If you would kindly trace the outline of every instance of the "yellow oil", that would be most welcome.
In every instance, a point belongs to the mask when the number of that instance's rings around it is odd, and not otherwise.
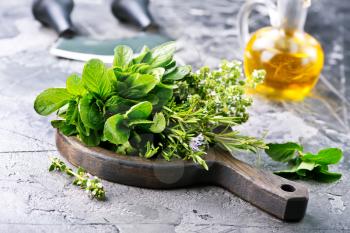
[[[244,56],[244,69],[248,80],[252,72],[256,69],[264,69],[267,73],[264,82],[258,86],[254,91],[275,99],[300,100],[305,98],[317,82],[324,63],[324,54],[321,46],[319,42],[307,33],[300,31],[287,32],[281,29],[271,27],[267,27],[259,30],[253,34],[245,49]]]

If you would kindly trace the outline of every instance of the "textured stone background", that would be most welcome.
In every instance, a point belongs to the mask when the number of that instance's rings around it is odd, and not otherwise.
[[[56,38],[55,33],[43,27],[32,18],[30,11],[31,0],[0,0],[0,204],[0,232],[181,232],[350,232],[349,152],[350,144],[348,88],[350,82],[346,79],[350,71],[350,33],[350,4],[348,0],[314,0],[309,15],[306,30],[317,37],[323,44],[326,54],[326,64],[323,74],[323,81],[319,82],[313,95],[303,103],[272,103],[256,96],[249,123],[241,127],[242,131],[259,137],[267,130],[267,140],[279,141],[292,140],[301,140],[307,149],[314,151],[324,146],[335,146],[344,148],[345,156],[340,166],[335,169],[345,174],[340,182],[328,185],[309,182],[302,182],[310,187],[310,200],[305,219],[298,223],[284,223],[259,210],[223,189],[215,187],[202,187],[165,191],[143,189],[105,182],[108,201],[98,202],[89,198],[63,175],[47,172],[48,156],[58,156],[54,143],[54,132],[49,123],[49,119],[36,115],[32,107],[35,96],[43,89],[54,86],[63,86],[67,75],[72,72],[80,72],[83,63],[57,59],[48,54],[48,50]],[[196,67],[205,64],[214,66],[223,58],[240,58],[235,21],[236,14],[243,0],[193,0],[189,1],[153,0],[151,9],[166,33],[177,38],[182,48],[178,56]],[[118,23],[111,14],[107,2],[102,0],[79,0],[72,18],[83,33],[99,38],[117,38],[137,33]],[[264,169],[282,168],[263,155],[258,166]],[[252,28],[259,28],[267,23],[267,16],[253,15]],[[254,155],[237,155],[251,164],[257,163]]]

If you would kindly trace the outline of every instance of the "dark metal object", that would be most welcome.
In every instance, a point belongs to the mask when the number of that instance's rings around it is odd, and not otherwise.
[[[72,37],[75,33],[75,31],[70,16],[74,6],[73,0],[34,0],[32,7],[32,11],[34,16],[36,20],[40,21],[45,26],[53,28],[60,36],[65,37]]]
[[[308,190],[305,186],[264,171],[255,168],[241,161],[236,159],[227,152],[216,148],[211,148],[205,158],[209,167],[209,172],[190,161],[176,160],[169,162],[161,159],[151,160],[133,156],[123,156],[99,147],[86,147],[75,137],[67,137],[58,132],[56,133],[56,144],[59,151],[69,162],[76,166],[82,166],[90,173],[104,179],[118,183],[146,188],[163,189],[179,188],[194,185],[201,185],[208,184],[221,186],[245,200],[274,216],[286,221],[298,221],[302,219],[306,211],[308,200]]]
[[[149,5],[149,0],[114,0],[111,5],[112,11],[115,17],[119,19],[120,21],[129,23],[141,28],[143,30],[147,30],[151,28],[157,27],[153,19],[148,7]]]

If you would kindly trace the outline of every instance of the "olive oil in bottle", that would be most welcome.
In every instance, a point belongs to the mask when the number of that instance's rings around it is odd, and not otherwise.
[[[303,31],[307,14],[307,10],[311,3],[311,0],[278,0],[276,7],[274,2],[270,0],[261,1],[259,0],[253,0],[246,3],[242,8],[239,15],[239,27],[242,46],[244,47],[244,69],[248,80],[255,69],[263,69],[267,72],[264,82],[258,86],[254,91],[276,99],[301,100],[306,97],[317,82],[323,67],[324,59],[324,54],[320,44],[315,38]],[[260,5],[264,4],[269,11],[272,26],[264,28],[258,30],[250,36],[248,32],[248,15],[255,5]]]
[[[278,28],[268,27],[259,30],[253,34],[245,49],[244,56],[244,68],[248,80],[250,75],[255,69],[263,69],[267,72],[264,82],[255,89],[256,92],[261,93],[269,97],[280,99],[297,100],[302,100],[316,84],[324,63],[324,56],[322,48],[319,42],[307,33],[298,30],[288,31]]]

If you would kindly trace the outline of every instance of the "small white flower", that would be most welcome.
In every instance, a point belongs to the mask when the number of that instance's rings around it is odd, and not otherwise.
[[[199,134],[199,135],[191,139],[189,145],[190,146],[192,150],[196,152],[201,151],[201,150],[202,149],[198,148],[204,144],[204,136],[201,134]]]

